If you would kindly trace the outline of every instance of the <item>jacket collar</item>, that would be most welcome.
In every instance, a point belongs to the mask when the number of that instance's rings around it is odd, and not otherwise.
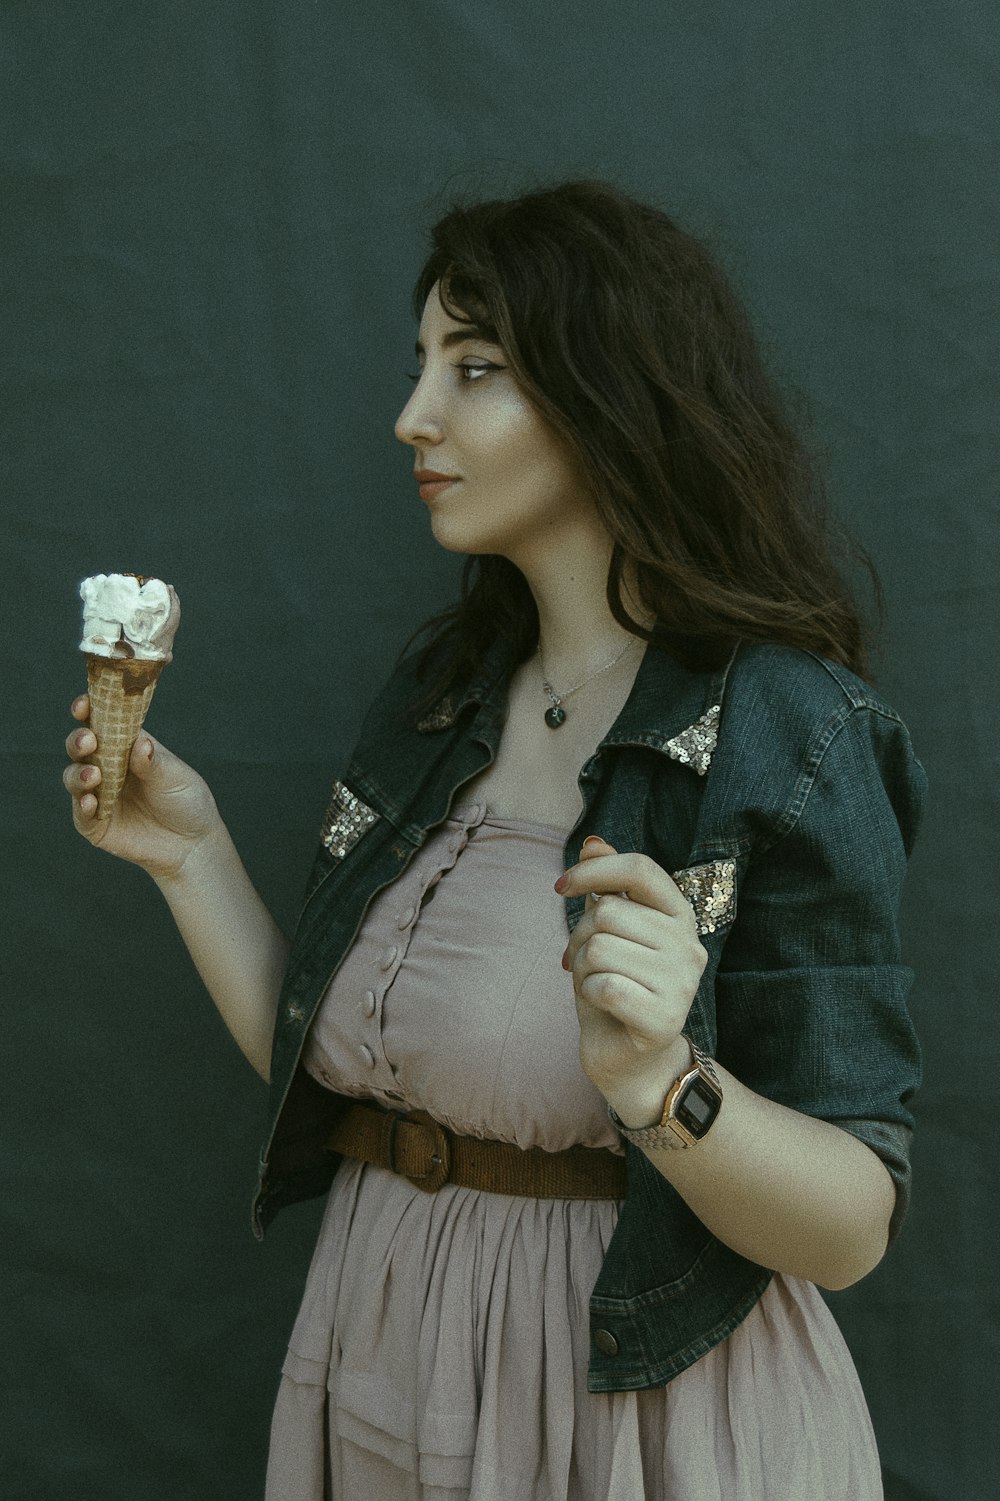
[[[633,745],[646,746],[690,767],[701,776],[707,772],[716,743],[727,677],[736,651],[720,669],[701,671],[688,669],[661,649],[651,646],[645,650],[628,699],[598,748]],[[477,672],[462,689],[443,699],[417,727],[424,732],[450,727],[469,703],[480,705],[479,723],[495,722],[498,731],[502,725],[507,684],[515,666],[502,642],[497,641],[488,649]]]

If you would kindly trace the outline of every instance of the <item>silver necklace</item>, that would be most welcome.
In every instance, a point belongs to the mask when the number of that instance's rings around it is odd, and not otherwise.
[[[567,715],[562,705],[564,700],[575,693],[615,665],[630,650],[637,644],[640,638],[633,637],[615,656],[573,687],[558,694],[552,685],[543,675],[542,686],[550,701],[549,705],[544,714],[545,724],[552,729],[557,729],[565,722]],[[540,647],[537,651],[540,665],[544,675]]]

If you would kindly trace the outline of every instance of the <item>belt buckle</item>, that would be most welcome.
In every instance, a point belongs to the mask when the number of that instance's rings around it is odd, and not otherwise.
[[[406,1177],[418,1189],[431,1193],[436,1192],[449,1179],[451,1167],[450,1132],[442,1124],[423,1112],[405,1114],[393,1113],[387,1146],[388,1164],[390,1171]],[[431,1146],[430,1167],[426,1173],[417,1175],[406,1173],[395,1162],[396,1130],[401,1123],[416,1127],[429,1133]]]

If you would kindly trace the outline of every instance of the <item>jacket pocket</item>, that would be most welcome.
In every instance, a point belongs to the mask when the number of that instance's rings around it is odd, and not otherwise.
[[[736,861],[732,859],[719,859],[693,865],[672,873],[672,878],[694,911],[698,935],[702,935],[715,932],[730,925],[736,915]]]

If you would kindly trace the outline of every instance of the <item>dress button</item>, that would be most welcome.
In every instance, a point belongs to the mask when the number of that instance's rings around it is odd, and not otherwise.
[[[375,1056],[371,1049],[365,1045],[361,1045],[359,1049],[359,1054],[362,1062],[371,1068],[375,1068]]]
[[[604,1355],[613,1356],[618,1353],[618,1341],[608,1329],[600,1328],[594,1331],[593,1338],[598,1350]]]
[[[369,1019],[374,1015],[376,1008],[376,997],[374,991],[369,990],[365,994],[362,1007],[364,1016]]]
[[[398,927],[402,930],[406,928],[413,920],[415,913],[415,908],[412,905],[399,915],[398,922]]]
[[[391,946],[384,954],[380,962],[380,968],[384,971],[388,970],[396,960],[398,954],[398,950],[396,946]]]

